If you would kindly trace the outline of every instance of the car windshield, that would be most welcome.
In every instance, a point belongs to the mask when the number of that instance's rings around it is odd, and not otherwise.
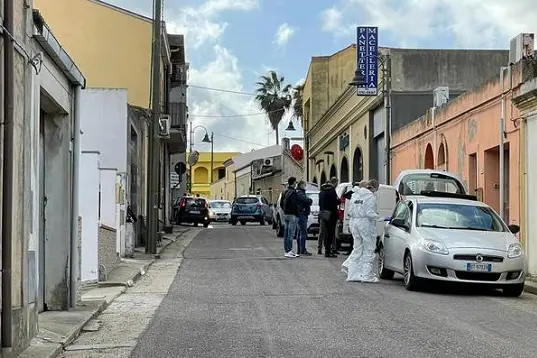
[[[214,201],[210,203],[210,207],[214,209],[219,208],[227,209],[231,208],[231,203],[228,202]]]
[[[257,204],[259,200],[255,197],[241,197],[237,199],[235,203],[238,204]]]
[[[505,225],[494,211],[488,207],[469,205],[465,205],[446,203],[423,203],[418,205],[416,224],[420,227],[427,227],[449,229],[502,232],[508,231]]]
[[[308,198],[312,199],[312,206],[318,206],[319,204],[319,193],[315,192],[309,192],[305,194],[309,197]]]
[[[205,207],[205,199],[195,198],[197,199],[187,199],[187,203],[186,203],[188,207]]]
[[[433,174],[409,174],[404,176],[399,186],[399,192],[403,195],[419,195],[423,191],[435,191],[449,193],[465,194],[465,190],[461,183],[456,179],[445,175]]]

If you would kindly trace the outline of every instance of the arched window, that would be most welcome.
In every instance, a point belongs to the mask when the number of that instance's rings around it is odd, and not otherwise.
[[[313,183],[318,184],[317,178],[315,175],[313,178]]]
[[[204,167],[199,167],[194,170],[194,181],[192,181],[196,184],[209,184],[209,171]]]
[[[426,148],[425,155],[424,164],[424,168],[427,169],[434,169],[434,157],[433,150],[431,144],[428,144]]]
[[[335,177],[337,177],[337,171],[335,165],[332,164],[330,171],[330,178]]]
[[[357,147],[354,152],[353,159],[353,166],[352,170],[353,176],[353,181],[358,182],[358,181],[362,181],[364,176],[363,171],[363,157],[361,149]]]
[[[324,171],[323,171],[321,175],[320,182],[321,185],[325,184],[327,181],[326,175]]]
[[[340,181],[343,182],[348,182],[349,180],[349,173],[348,162],[346,157],[343,157],[342,161],[341,162],[340,177]]]

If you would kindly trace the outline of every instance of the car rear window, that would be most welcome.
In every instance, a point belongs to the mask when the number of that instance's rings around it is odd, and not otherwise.
[[[236,199],[236,203],[239,204],[256,204],[260,201],[256,198],[250,197],[244,197]]]
[[[186,205],[189,207],[205,207],[206,202],[205,199],[197,198],[195,198],[190,199],[186,199]]]
[[[211,208],[231,208],[231,204],[228,202],[211,202],[210,205]]]
[[[435,191],[449,193],[466,194],[464,187],[458,180],[447,175],[431,174],[423,174],[410,174],[405,176],[402,180],[399,186],[399,192],[403,195],[419,195],[423,191]]]

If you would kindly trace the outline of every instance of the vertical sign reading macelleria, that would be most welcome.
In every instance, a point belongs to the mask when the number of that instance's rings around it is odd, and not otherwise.
[[[364,83],[358,85],[357,90],[357,95],[362,96],[376,96],[378,92],[378,27],[357,27],[357,70],[364,81]]]

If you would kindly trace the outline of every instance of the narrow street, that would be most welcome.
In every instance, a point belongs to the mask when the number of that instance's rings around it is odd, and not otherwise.
[[[534,339],[537,335],[537,298],[529,293],[517,299],[504,298],[494,292],[468,294],[453,290],[429,293],[406,292],[401,280],[376,284],[347,283],[339,269],[343,257],[328,259],[316,255],[307,258],[285,259],[282,255],[281,241],[269,228],[251,224],[244,227],[221,225],[200,231],[185,252],[181,267],[174,281],[164,282],[175,271],[161,269],[178,259],[168,253],[125,297],[137,292],[138,302],[114,317],[115,325],[123,328],[123,332],[141,331],[150,319],[135,320],[136,310],[151,312],[153,306],[160,304],[144,334],[138,339],[131,357],[295,357],[402,357],[488,357],[532,357],[535,353]],[[95,357],[127,357],[134,346],[135,337],[131,337],[129,346],[100,352]],[[148,287],[156,284],[156,278],[162,279],[157,298]],[[164,298],[162,290],[170,284],[168,295]],[[314,251],[315,241],[309,241],[310,251]],[[74,354],[66,357],[83,356]]]

